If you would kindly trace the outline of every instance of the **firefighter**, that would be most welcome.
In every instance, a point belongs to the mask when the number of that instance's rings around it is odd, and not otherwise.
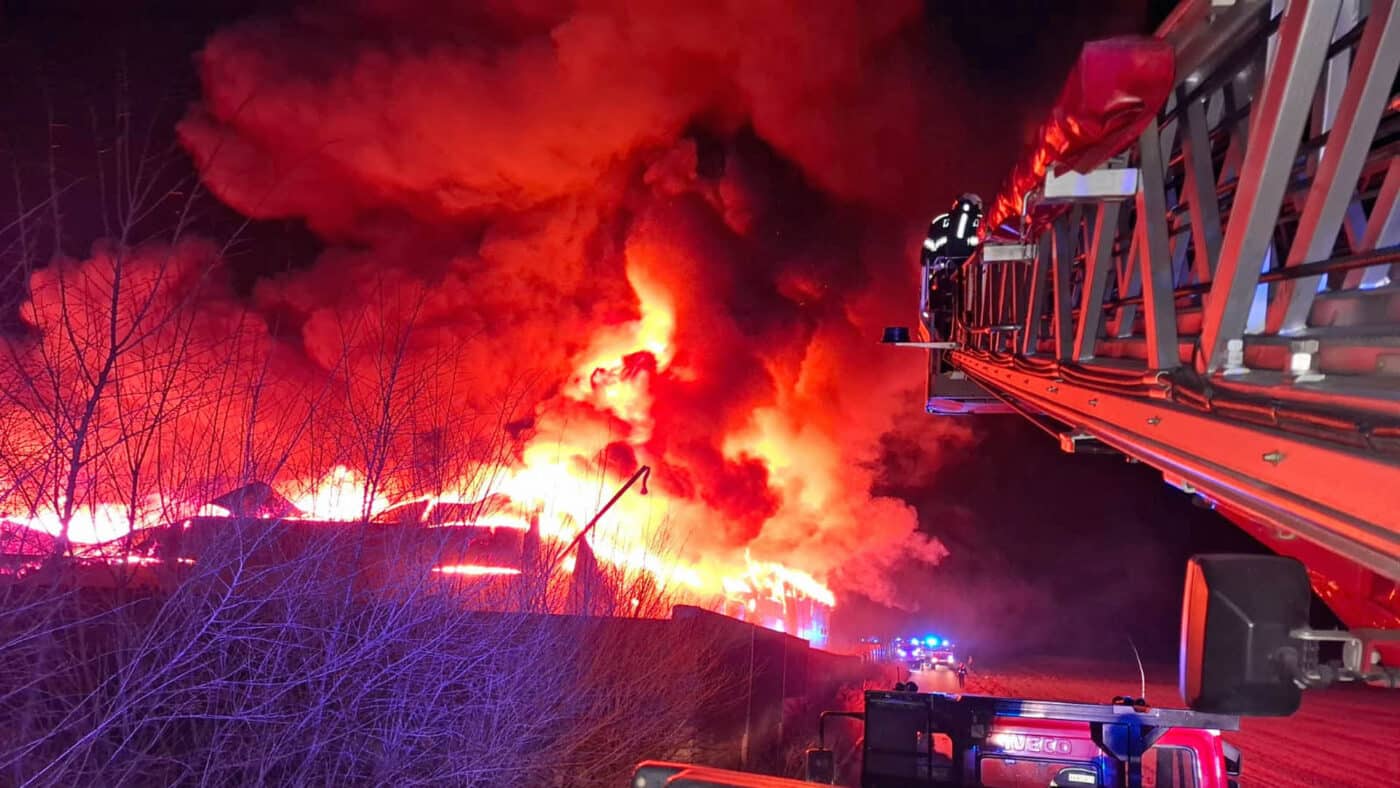
[[[980,241],[978,236],[983,208],[981,198],[974,194],[966,193],[955,200],[950,211],[933,218],[922,249],[922,264],[936,271],[955,266],[972,255]]]
[[[922,300],[922,319],[931,337],[940,340],[950,339],[954,305],[955,273],[959,265],[974,253],[980,241],[978,234],[982,215],[982,201],[976,194],[966,193],[955,200],[949,212],[938,216],[932,221],[921,251],[921,261],[925,291]]]

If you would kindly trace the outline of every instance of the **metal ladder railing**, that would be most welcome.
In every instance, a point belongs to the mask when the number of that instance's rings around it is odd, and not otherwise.
[[[1400,101],[1395,84],[1400,61],[1400,10],[1394,0],[1314,0],[1289,2],[1192,0],[1183,4],[1157,33],[1177,47],[1177,82],[1172,99],[1126,154],[1108,166],[1136,171],[1134,193],[1066,198],[1054,220],[1016,240],[1029,254],[1005,254],[1005,243],[986,244],[957,270],[951,365],[997,396],[1063,425],[1071,448],[1086,434],[1158,467],[1180,486],[1325,546],[1388,577],[1400,580]]]

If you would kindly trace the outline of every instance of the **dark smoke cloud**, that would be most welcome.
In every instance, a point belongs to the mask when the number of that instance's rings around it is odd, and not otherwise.
[[[711,513],[695,543],[702,549],[753,548],[895,602],[889,569],[902,561],[937,562],[947,550],[917,531],[913,510],[897,499],[870,495],[881,461],[878,441],[919,381],[917,360],[871,347],[880,326],[912,308],[910,265],[921,223],[971,180],[1003,169],[1028,109],[1009,108],[964,73],[957,25],[930,24],[923,3],[834,0],[798,5],[774,0],[688,4],[630,2],[398,3],[310,4],[294,14],[236,24],[211,37],[199,58],[204,96],[179,125],[179,137],[215,194],[248,217],[301,219],[330,246],[311,266],[258,284],[253,303],[322,371],[344,370],[351,388],[376,382],[369,372],[386,345],[411,326],[404,355],[453,407],[484,409],[521,390],[536,431],[569,429],[619,443],[628,427],[600,414],[584,414],[556,397],[596,333],[637,318],[643,309],[628,278],[654,281],[673,298],[675,357],[663,372],[655,358],[630,360],[627,374],[650,381],[653,423],[644,446],[662,489]],[[937,469],[939,434],[916,462]],[[780,462],[753,454],[778,443]]]
[[[448,3],[324,5],[284,19],[246,23],[212,37],[201,56],[205,101],[182,125],[181,134],[221,196],[252,216],[302,216],[324,233],[362,239],[406,215],[418,221],[450,223],[534,207],[574,195],[598,196],[610,174],[640,151],[665,148],[697,121],[724,133],[747,124],[818,186],[836,197],[903,209],[931,194],[929,168],[957,161],[936,143],[965,138],[961,112],[974,96],[964,81],[942,77],[928,54],[947,44],[922,25],[921,4],[906,0],[874,5],[843,1],[793,5],[780,2],[728,2],[679,8],[671,4],[604,2],[472,5],[468,11]]]

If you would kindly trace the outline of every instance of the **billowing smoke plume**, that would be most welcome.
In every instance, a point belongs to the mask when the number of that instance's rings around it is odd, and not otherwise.
[[[931,45],[919,2],[868,3],[835,0],[819,3],[740,2],[688,5],[619,2],[409,3],[328,4],[290,17],[244,23],[212,37],[199,59],[205,94],[178,129],[214,194],[252,218],[301,218],[330,245],[313,266],[258,284],[255,309],[300,345],[309,366],[373,388],[386,345],[404,360],[402,376],[431,380],[435,409],[479,413],[519,400],[526,444],[570,447],[576,462],[625,474],[644,461],[656,467],[653,485],[674,501],[691,550],[750,550],[878,593],[879,571],[897,556],[936,562],[942,545],[916,534],[915,513],[901,501],[870,496],[877,439],[918,378],[916,359],[874,347],[880,325],[909,309],[909,241],[945,186],[938,138],[961,138],[958,115],[940,110],[965,100],[953,80],[930,92]],[[612,334],[645,323],[658,311],[669,340],[582,380],[577,371]],[[603,375],[644,381],[631,412],[589,394]]]

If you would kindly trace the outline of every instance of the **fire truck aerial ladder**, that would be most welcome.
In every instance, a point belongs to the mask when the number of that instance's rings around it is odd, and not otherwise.
[[[1034,148],[981,218],[981,244],[965,245],[962,259],[923,260],[918,337],[901,327],[886,330],[886,342],[928,349],[930,413],[1015,412],[1052,434],[1067,453],[1116,451],[1160,470],[1166,481],[1209,505],[1278,552],[1304,561],[1315,590],[1363,642],[1374,637],[1388,665],[1400,665],[1400,643],[1379,644],[1400,631],[1400,98],[1395,89],[1400,56],[1400,3],[1394,0],[1185,0],[1151,37],[1111,39],[1087,44]]]

